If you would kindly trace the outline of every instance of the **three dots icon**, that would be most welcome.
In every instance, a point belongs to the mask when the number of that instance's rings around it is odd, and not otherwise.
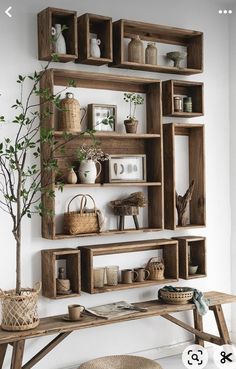
[[[220,9],[219,11],[218,9],[218,13],[222,15],[222,14],[225,15],[230,14],[228,15],[232,14],[232,10],[230,8],[229,10],[223,9],[225,10]]]

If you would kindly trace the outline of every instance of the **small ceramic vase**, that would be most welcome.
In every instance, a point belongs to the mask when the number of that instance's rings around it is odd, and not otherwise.
[[[62,34],[62,29],[61,24],[55,24],[55,27],[52,27],[52,36],[54,36],[55,40],[53,43],[53,51],[57,54],[65,54],[67,53],[66,48],[66,44],[64,36]]]
[[[66,180],[68,184],[76,184],[77,182],[77,176],[73,168],[71,168],[68,172]]]
[[[133,62],[144,64],[144,50],[143,43],[138,35],[134,35],[128,45],[128,61]]]
[[[99,45],[101,45],[101,41],[100,39],[92,38],[90,40],[90,56],[96,58],[100,58],[101,56],[101,51]]]
[[[157,64],[157,47],[156,47],[154,42],[149,42],[145,50],[145,62],[146,64],[155,65]]]

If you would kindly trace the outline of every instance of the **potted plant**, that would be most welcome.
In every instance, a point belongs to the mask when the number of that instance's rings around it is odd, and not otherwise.
[[[141,105],[144,103],[144,99],[140,94],[134,93],[124,93],[124,98],[125,102],[129,103],[129,115],[126,117],[129,119],[124,120],[124,122],[127,134],[128,133],[136,133],[137,131],[138,120],[135,118],[135,114],[137,106],[137,105]]]
[[[101,162],[102,161],[108,160],[109,157],[108,154],[104,153],[95,140],[94,139],[94,143],[92,145],[88,145],[84,144],[79,147],[76,153],[77,158],[80,164],[79,167],[78,173],[79,179],[81,183],[95,183],[96,179],[100,174],[102,169]],[[96,165],[98,165],[98,171]]]

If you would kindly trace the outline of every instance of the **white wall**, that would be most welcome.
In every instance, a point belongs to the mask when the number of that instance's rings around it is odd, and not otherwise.
[[[104,243],[140,239],[171,237],[184,234],[207,236],[207,256],[208,278],[192,281],[191,285],[204,291],[215,290],[230,292],[231,287],[230,250],[229,164],[229,34],[227,17],[218,15],[218,6],[216,0],[179,0],[149,0],[145,2],[138,0],[128,0],[124,3],[111,0],[80,0],[79,2],[72,0],[37,1],[17,0],[11,2],[13,18],[9,19],[1,12],[9,6],[8,1],[2,0],[0,6],[1,27],[0,38],[1,51],[0,66],[0,114],[6,115],[10,118],[13,114],[9,108],[19,94],[15,82],[18,74],[30,73],[40,68],[41,63],[37,59],[37,33],[36,16],[38,12],[48,6],[77,10],[79,15],[88,12],[113,16],[114,20],[124,18],[203,31],[205,36],[204,56],[205,70],[203,74],[185,78],[189,80],[203,81],[205,85],[205,116],[191,121],[206,123],[206,172],[207,228],[182,232],[161,232],[154,234],[110,237],[86,238],[72,240],[50,241],[41,238],[39,217],[34,217],[31,222],[25,221],[23,236],[23,277],[24,285],[30,285],[41,278],[40,271],[40,249],[63,247],[72,247],[94,243]],[[36,366],[36,368],[63,368],[101,355],[120,353],[130,353],[185,341],[191,337],[182,330],[159,318],[153,318],[73,333],[45,359]],[[66,313],[67,304],[77,302],[89,306],[124,299],[131,301],[137,301],[157,298],[157,287],[94,295],[84,294],[78,299],[56,301],[40,298],[40,316]],[[4,214],[0,213],[1,234],[0,285],[3,289],[12,288],[14,284],[14,242],[11,236],[11,224]],[[113,69],[105,67],[91,67],[70,63],[68,64],[55,64],[56,67],[69,69],[144,76],[166,80],[172,78],[184,79],[184,77],[164,74],[153,74],[145,72]],[[33,340],[27,344],[26,357],[30,358],[49,338]],[[13,128],[4,126],[0,131],[0,135],[5,137]],[[207,318],[206,329],[214,329],[211,318]],[[226,319],[230,321],[230,309],[226,308]],[[180,281],[178,285],[189,285],[188,282]],[[190,321],[190,316],[186,313],[185,320]],[[184,121],[179,118],[173,121]],[[172,122],[165,118],[164,122]]]

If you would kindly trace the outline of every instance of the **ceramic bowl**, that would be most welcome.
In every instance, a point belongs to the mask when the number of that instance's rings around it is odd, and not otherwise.
[[[198,265],[193,265],[195,266],[190,265],[189,268],[189,274],[193,275],[194,273],[195,275],[198,269]]]

